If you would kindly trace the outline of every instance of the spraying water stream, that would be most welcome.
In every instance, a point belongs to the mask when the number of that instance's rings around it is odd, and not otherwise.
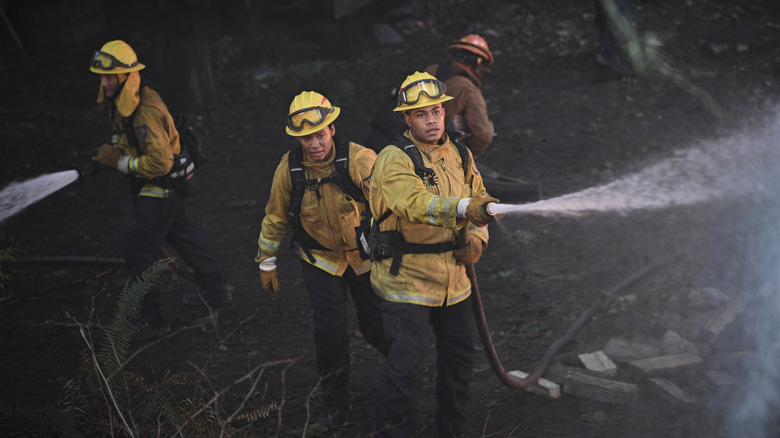
[[[68,170],[44,175],[22,181],[14,182],[10,184],[0,192],[0,225],[9,218],[21,212],[29,206],[39,201],[72,183],[78,180],[80,173],[76,170]]]
[[[492,214],[540,215],[548,217],[561,216],[577,216],[593,212],[609,212],[626,215],[632,212],[665,209],[674,207],[715,205],[720,202],[748,208],[723,216],[723,226],[746,229],[723,254],[703,253],[695,264],[708,266],[721,274],[718,285],[732,292],[741,290],[749,292],[754,301],[751,308],[744,311],[739,330],[749,342],[723,344],[751,356],[737,373],[739,384],[718,395],[718,401],[709,400],[712,407],[717,405],[726,430],[723,435],[732,438],[766,438],[777,435],[777,410],[780,405],[780,375],[777,371],[780,349],[777,333],[780,329],[780,249],[780,204],[777,193],[780,182],[780,113],[772,111],[769,122],[760,128],[747,130],[727,138],[703,142],[637,172],[600,186],[529,204],[492,204],[489,209]],[[714,281],[710,276],[701,278],[703,282]],[[750,202],[735,204],[732,200],[746,200]],[[754,222],[753,228],[744,226]]]
[[[575,215],[590,211],[611,211],[621,213],[643,209],[656,209],[695,204],[737,195],[768,193],[765,177],[774,175],[773,167],[777,161],[777,151],[771,139],[780,137],[780,121],[775,121],[770,132],[759,141],[746,134],[703,144],[679,152],[674,156],[649,167],[641,171],[606,184],[551,199],[522,205],[496,204],[490,206],[490,212],[494,214],[519,213],[549,215]]]

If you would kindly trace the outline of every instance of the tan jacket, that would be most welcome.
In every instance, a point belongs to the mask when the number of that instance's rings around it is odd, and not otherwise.
[[[425,166],[434,170],[437,176],[437,186],[428,186],[415,174],[413,163],[407,154],[392,144],[383,149],[377,158],[371,178],[370,204],[374,218],[379,218],[389,209],[393,214],[379,224],[380,231],[399,230],[407,242],[429,244],[456,241],[458,229],[464,226],[466,220],[456,219],[457,202],[464,197],[485,196],[485,190],[481,176],[470,157],[470,166],[465,177],[461,157],[456,148],[445,136],[446,141],[440,145],[423,144],[415,140],[407,129],[405,134],[421,150]],[[392,258],[374,262],[371,279],[375,291],[386,300],[432,306],[452,305],[464,300],[470,295],[470,284],[464,266],[456,264],[452,251],[440,253],[403,255],[398,275],[389,274]],[[488,238],[487,228],[477,228],[471,225],[470,232],[487,244]]]
[[[301,257],[308,262],[334,275],[341,276],[349,265],[359,275],[371,269],[371,262],[362,260],[356,248],[355,229],[360,223],[361,214],[365,209],[364,203],[355,201],[348,197],[339,185],[332,183],[326,183],[318,186],[318,190],[308,189],[304,193],[300,215],[303,226],[307,233],[321,244],[333,251],[310,249],[316,262],[312,263],[303,251],[299,249]],[[258,242],[259,249],[255,261],[260,262],[269,257],[277,255],[288,228],[289,222],[287,216],[292,190],[292,185],[288,161],[289,151],[282,158],[274,174],[269,201],[266,207]],[[374,151],[354,143],[349,143],[349,171],[355,184],[363,189],[366,199],[369,195],[368,181],[376,156]],[[336,144],[334,144],[330,157],[317,163],[304,153],[303,162],[306,179],[326,178],[336,171],[335,164]]]
[[[132,128],[138,141],[137,147],[131,143],[123,126],[122,117],[115,104],[111,103],[109,107],[109,118],[115,133],[112,139],[112,143],[121,147],[125,154],[130,156],[127,169],[129,174],[145,181],[138,196],[165,197],[178,196],[173,189],[164,189],[147,180],[166,175],[170,172],[173,162],[173,155],[180,153],[179,134],[175,128],[173,119],[165,104],[157,92],[147,86],[140,95],[140,102],[135,109],[132,124]],[[120,93],[138,93],[138,85],[134,92],[130,86],[132,85],[129,80]]]
[[[447,87],[447,95],[454,98],[442,104],[445,110],[446,124],[447,129],[457,129],[466,131],[468,135],[464,141],[476,158],[484,153],[493,141],[494,129],[487,112],[486,103],[480,89],[481,81],[463,65],[455,61],[451,61],[450,67],[466,72],[470,78],[457,74],[443,81]],[[435,76],[439,69],[439,65],[431,65],[425,71]]]

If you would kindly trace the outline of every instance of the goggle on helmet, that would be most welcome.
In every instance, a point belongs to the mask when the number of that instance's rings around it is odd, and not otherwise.
[[[307,124],[312,127],[319,125],[331,114],[335,111],[333,107],[327,107],[315,106],[301,109],[289,115],[286,120],[287,127],[291,130],[297,132],[304,129],[304,124]]]
[[[452,99],[452,97],[446,95],[447,88],[445,84],[429,75],[426,75],[430,77],[412,81],[401,89],[398,94],[398,105],[393,111],[404,111],[444,102]]]

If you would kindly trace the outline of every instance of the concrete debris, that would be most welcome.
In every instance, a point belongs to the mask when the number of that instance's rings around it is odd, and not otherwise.
[[[662,352],[661,348],[657,343],[641,342],[636,342],[620,338],[612,338],[607,343],[603,349],[604,352],[612,361],[624,363],[629,363],[635,360],[657,356]]]
[[[638,386],[634,384],[596,377],[574,370],[567,373],[564,377],[562,387],[565,393],[579,397],[608,403],[621,404],[633,403],[637,399],[638,393]]]
[[[597,351],[592,353],[588,353],[577,355],[587,369],[598,372],[607,377],[614,377],[617,373],[617,367],[614,362],[611,361],[603,351]]]
[[[738,384],[738,376],[754,362],[761,359],[756,352],[747,351],[714,353],[723,343],[713,345],[713,341],[737,318],[747,302],[747,294],[743,292],[730,300],[715,288],[702,288],[692,295],[698,305],[677,308],[690,310],[694,307],[698,307],[699,313],[683,315],[677,312],[665,311],[658,320],[658,324],[666,329],[659,340],[643,335],[631,339],[616,337],[609,339],[601,350],[577,355],[583,367],[565,366],[559,363],[551,365],[544,375],[549,381],[559,384],[564,393],[578,397],[609,403],[631,404],[638,398],[638,386],[644,382],[649,393],[680,408],[699,403],[698,399],[678,384],[694,385],[698,382],[712,382],[707,388],[727,388]],[[767,352],[770,356],[774,354],[780,358],[780,352]],[[694,387],[694,393],[698,395],[703,391]]]
[[[526,389],[527,391],[544,397],[550,399],[555,399],[560,397],[561,393],[561,389],[558,384],[541,377],[537,382]],[[528,376],[528,373],[521,371],[511,371],[506,374],[522,379]]]
[[[703,365],[704,360],[695,354],[689,353],[674,354],[661,356],[652,358],[637,360],[630,363],[631,369],[648,376],[673,371],[678,371]]]
[[[674,405],[679,406],[687,406],[698,403],[698,400],[680,388],[672,382],[668,380],[660,378],[650,378],[648,381],[648,386],[649,392],[658,396],[664,400],[670,402]]]

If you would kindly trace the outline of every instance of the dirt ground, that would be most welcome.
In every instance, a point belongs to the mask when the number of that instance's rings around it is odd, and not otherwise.
[[[311,312],[295,252],[286,248],[279,257],[282,292],[273,298],[261,290],[253,258],[273,171],[291,141],[282,128],[291,97],[305,89],[319,90],[343,110],[336,124],[339,135],[359,142],[367,136],[375,102],[414,70],[446,59],[446,43],[467,31],[486,36],[497,59],[482,87],[498,136],[480,162],[505,174],[539,183],[545,199],[583,190],[636,171],[699,142],[725,137],[760,122],[776,101],[780,90],[780,18],[772,1],[643,1],[635,21],[645,43],[651,32],[659,43],[654,50],[671,69],[653,68],[628,81],[595,63],[596,35],[591,1],[533,0],[512,3],[448,0],[363,11],[353,29],[334,23],[328,10],[308,9],[306,1],[247,14],[229,31],[216,27],[212,58],[217,104],[207,109],[170,100],[171,110],[188,114],[207,139],[208,165],[199,173],[206,190],[188,203],[189,218],[200,227],[236,288],[236,304],[212,314],[205,308],[184,307],[180,296],[195,287],[182,273],[167,272],[162,279],[167,311],[176,334],[134,356],[129,368],[150,382],[175,374],[199,381],[208,394],[227,389],[219,409],[232,414],[247,394],[242,414],[284,403],[282,413],[233,423],[232,433],[253,436],[303,436],[307,418],[320,410],[311,336]],[[776,260],[751,253],[758,233],[730,232],[736,224],[765,213],[743,200],[620,214],[605,212],[576,217],[509,215],[491,229],[491,243],[476,269],[494,343],[505,370],[528,370],[592,302],[603,302],[581,332],[558,352],[556,362],[581,367],[576,354],[601,350],[609,339],[659,340],[668,328],[664,318],[670,310],[693,320],[710,317],[742,291],[759,294],[743,276]],[[86,346],[76,323],[108,323],[127,275],[118,263],[131,209],[123,176],[108,171],[67,187],[0,225],[0,248],[16,247],[18,261],[2,263],[0,342],[0,406],[45,407],[63,398],[64,384],[77,374]],[[757,296],[713,344],[697,344],[707,366],[663,376],[699,400],[679,406],[653,394],[645,379],[620,362],[616,379],[639,386],[634,402],[607,403],[567,394],[553,400],[502,385],[491,370],[482,348],[478,349],[469,411],[472,428],[486,437],[778,437],[777,399],[771,395],[754,407],[742,396],[755,385],[778,388],[777,378],[749,366],[727,354],[778,356],[744,322],[766,315],[764,298]],[[35,57],[32,72],[9,44],[1,71],[0,126],[0,182],[6,183],[84,164],[109,134],[104,115],[94,104],[98,82],[85,66],[89,51],[55,65]],[[313,429],[316,436],[371,436],[382,360],[355,332],[352,347],[352,412],[345,428],[331,433]],[[127,19],[125,30],[107,35],[133,44],[154,80],[154,61],[161,59],[149,26]],[[435,355],[432,347],[416,437],[434,437]],[[401,33],[402,43],[381,45],[369,34],[372,22],[388,23]],[[738,378],[727,396],[703,375],[706,369],[728,369]],[[107,263],[35,262],[32,257],[82,256],[108,258]],[[604,293],[656,262],[658,266],[610,299]],[[37,430],[0,427],[0,436],[35,436]],[[244,375],[266,363],[254,389]],[[688,249],[685,255],[670,260],[669,255]],[[718,245],[697,246],[716,238]],[[730,403],[748,406],[747,414]]]

